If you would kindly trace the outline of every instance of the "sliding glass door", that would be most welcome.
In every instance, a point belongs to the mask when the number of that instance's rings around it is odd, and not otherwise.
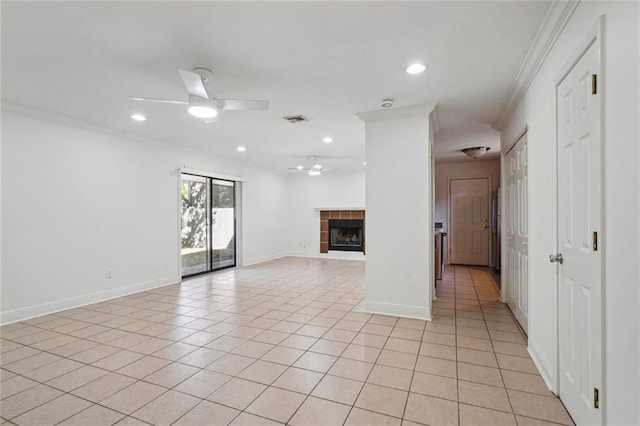
[[[235,182],[188,174],[181,174],[181,245],[182,277],[209,272],[219,269],[236,266],[235,229]]]
[[[230,181],[218,180],[211,180],[211,190],[212,204],[211,211],[212,263],[212,269],[218,269],[235,266],[236,262],[235,243],[235,183]]]

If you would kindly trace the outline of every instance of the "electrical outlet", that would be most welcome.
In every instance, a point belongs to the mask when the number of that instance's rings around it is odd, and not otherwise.
[[[110,269],[106,269],[105,274],[105,278],[107,279],[111,279],[112,277],[112,270]]]

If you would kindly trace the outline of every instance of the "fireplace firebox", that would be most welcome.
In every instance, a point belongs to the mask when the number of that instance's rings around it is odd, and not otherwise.
[[[363,219],[329,219],[328,224],[329,250],[352,251],[364,251]]]

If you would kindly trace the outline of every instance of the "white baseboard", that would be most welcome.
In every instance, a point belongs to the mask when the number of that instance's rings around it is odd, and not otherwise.
[[[288,256],[285,254],[278,254],[276,255],[259,257],[251,258],[244,260],[242,265],[238,265],[241,266],[249,266],[274,260],[282,258]]]
[[[541,351],[537,350],[537,346],[534,341],[532,341],[530,337],[529,340],[527,350],[540,374],[543,380],[550,391],[557,394],[557,390],[555,376],[552,372],[552,364],[548,358],[543,355]]]
[[[100,302],[119,297],[152,289],[178,283],[182,280],[180,277],[172,276],[154,280],[147,281],[135,284],[73,297],[3,312],[0,312],[0,324],[4,325],[15,322],[27,320],[36,317]]]
[[[370,301],[365,300],[363,307],[364,312],[402,317],[409,318],[431,321],[431,313],[429,307],[414,306]]]

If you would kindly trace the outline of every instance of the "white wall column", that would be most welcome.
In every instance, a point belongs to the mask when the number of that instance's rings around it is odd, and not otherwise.
[[[365,295],[364,310],[368,312],[424,319],[430,319],[433,276],[433,249],[432,176],[433,161],[431,151],[435,120],[433,116],[435,104],[358,114],[366,126],[366,256]]]

